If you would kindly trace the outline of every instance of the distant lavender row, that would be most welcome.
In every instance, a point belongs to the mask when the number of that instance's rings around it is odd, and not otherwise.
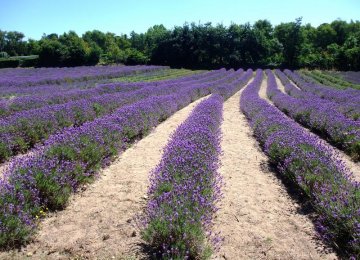
[[[222,72],[220,70],[207,73],[192,75],[176,79],[156,82],[147,82],[125,83],[113,83],[101,84],[93,88],[87,89],[73,89],[66,91],[56,86],[51,89],[50,93],[46,91],[44,94],[42,90],[36,95],[15,97],[10,100],[5,100],[7,99],[0,100],[0,117],[8,116],[16,112],[38,108],[48,105],[59,104],[91,97],[118,92],[122,92],[139,89],[140,88],[149,86],[171,84],[185,84],[186,82],[190,83],[195,80],[212,78]]]
[[[24,111],[59,104],[63,104],[65,103],[79,100],[83,100],[106,94],[132,91],[141,88],[140,86],[123,86],[119,84],[109,86],[105,87],[97,87],[89,89],[75,89],[71,91],[55,90],[51,93],[46,95],[42,94],[33,96],[23,96],[15,97],[10,100],[0,100],[0,119],[12,115],[21,111]]]
[[[62,130],[64,127],[73,126],[79,126],[88,121],[91,121],[98,117],[108,114],[120,107],[150,96],[164,95],[176,93],[188,84],[181,84],[167,85],[157,84],[127,93],[108,94],[88,99],[70,102],[65,104],[49,106],[27,111],[23,111],[15,114],[0,121],[0,161],[4,161],[12,156],[26,151],[47,139],[50,135]],[[211,78],[219,78],[209,83],[206,77],[198,79],[197,81],[191,81],[193,86],[212,86],[224,84],[237,78],[242,76],[243,70],[236,71],[238,72],[221,70],[220,73],[212,74]],[[190,81],[184,80],[188,83]]]
[[[345,102],[337,103],[337,102],[322,98],[312,92],[304,91],[296,87],[292,84],[284,73],[277,69],[275,72],[284,86],[287,94],[296,98],[313,99],[318,99],[318,103],[319,102],[325,106],[323,107],[328,107],[339,112],[343,114],[347,117],[354,120],[360,120],[360,109],[359,105],[355,103]]]
[[[326,145],[316,136],[311,135],[281,112],[258,95],[262,78],[262,72],[258,71],[255,80],[242,93],[240,104],[241,109],[250,121],[256,137],[273,164],[276,165],[281,174],[300,188],[311,202],[318,215],[317,222],[317,228],[324,238],[334,243],[348,253],[356,257],[360,257],[360,185],[350,180],[351,173],[339,159],[333,149]]]
[[[352,88],[360,90],[360,85],[354,84],[347,81],[341,78],[335,76],[326,72],[327,71],[320,71],[316,70],[312,71],[302,70],[298,71],[299,75],[302,75],[305,80],[308,81],[314,81],[315,83],[319,83],[323,85],[333,87],[337,89],[343,89]]]
[[[0,87],[0,100],[12,99],[19,96],[48,95],[53,93],[60,92],[64,93],[68,91],[78,90],[83,89],[90,89],[103,84],[120,83],[125,83],[128,81],[123,81],[120,79],[132,77],[130,78],[146,78],[145,75],[160,75],[160,80],[164,82],[173,80],[174,78],[165,79],[161,79],[161,75],[165,73],[169,74],[173,74],[171,69],[164,68],[166,69],[153,70],[151,71],[139,71],[129,75],[120,76],[119,81],[104,77],[73,81],[68,81],[60,82],[57,84],[54,83],[50,84],[46,84],[24,85],[18,86]],[[207,72],[203,71],[198,73],[189,73],[194,76],[203,74],[208,73],[216,73],[216,71],[211,71]],[[177,78],[181,77],[181,75],[178,77],[174,77]],[[139,84],[139,81],[135,82]],[[188,77],[184,75],[183,77]]]
[[[109,161],[118,151],[127,147],[134,139],[146,134],[153,127],[173,113],[191,102],[212,92],[229,93],[216,84],[205,84],[196,86],[190,86],[180,89],[178,93],[159,97],[152,97],[121,108],[111,114],[100,118],[76,128],[70,127],[61,133],[54,135],[46,141],[43,147],[39,147],[34,153],[12,161],[11,165],[0,181],[0,247],[11,247],[20,244],[29,239],[34,230],[40,211],[48,208],[52,210],[63,208],[66,204],[69,196],[78,186],[91,180],[101,165]],[[239,88],[246,83],[238,81]],[[248,76],[250,69],[242,77]]]
[[[71,82],[71,81],[106,78],[118,77],[135,73],[164,69],[169,68],[162,66],[145,66],[139,65],[137,66],[89,66],[66,68],[26,68],[4,69],[0,69],[0,88],[12,86],[27,86],[51,83]]]
[[[222,118],[222,111],[223,99],[216,94],[203,101],[193,110],[191,114],[177,129],[172,135],[171,139],[165,148],[161,161],[151,174],[148,194],[149,200],[145,211],[143,237],[153,248],[154,258],[169,259],[204,259],[210,256],[212,250],[211,245],[216,246],[217,237],[211,235],[214,214],[217,210],[217,202],[222,197],[221,188],[222,180],[218,172],[220,148],[220,125]]]
[[[325,102],[320,98],[316,96],[309,96],[305,98],[295,98],[283,93],[279,90],[273,73],[269,70],[267,70],[268,82],[267,95],[279,109],[298,122],[325,137],[332,143],[349,154],[354,160],[360,160],[360,121],[354,121],[346,117],[341,113],[334,109],[334,104]],[[289,84],[285,86],[289,87]]]
[[[336,76],[341,75],[342,78],[352,83],[359,84],[360,84],[360,71],[346,71],[341,72],[338,72],[335,74]],[[331,72],[328,73],[332,74]]]
[[[351,104],[354,108],[354,109],[360,113],[360,91],[358,90],[349,88],[344,90],[339,90],[329,87],[323,85],[306,82],[300,75],[289,70],[284,70],[284,72],[290,79],[296,83],[298,87],[305,91],[313,93],[324,99],[330,100],[336,102],[340,105],[347,104]]]
[[[70,91],[76,89],[88,89],[96,86],[98,83],[104,80],[98,80],[94,79],[94,80],[85,81],[69,82],[71,83],[63,82],[60,84],[44,84],[28,86],[14,86],[0,87],[0,100],[4,100],[11,99],[17,97],[23,96],[42,95],[50,94],[54,92],[63,91],[63,92]],[[109,80],[105,80],[106,82]]]

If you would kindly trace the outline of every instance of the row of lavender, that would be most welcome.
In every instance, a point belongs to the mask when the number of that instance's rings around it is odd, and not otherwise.
[[[58,87],[51,87],[50,91],[44,92],[42,88],[37,95],[20,96],[9,99],[4,99],[0,100],[0,118],[10,115],[17,112],[43,107],[48,105],[61,104],[82,99],[124,91],[134,90],[148,86],[158,85],[159,84],[166,85],[180,83],[185,83],[185,81],[189,81],[204,78],[205,75],[201,74],[197,74],[185,77],[175,80],[171,80],[156,82],[119,83],[111,83],[99,84],[92,88],[85,89],[79,88],[71,89],[68,91]],[[213,71],[205,74],[206,78],[210,78],[212,73],[216,77],[217,71]]]
[[[256,137],[269,157],[271,162],[276,165],[281,174],[296,185],[309,199],[318,214],[317,227],[324,238],[341,247],[351,255],[360,258],[360,184],[352,181],[350,172],[332,149],[315,136],[309,133],[265,100],[259,97],[258,93],[263,76],[263,72],[259,70],[254,80],[244,91],[241,97],[240,105],[241,109],[250,121]]]
[[[78,89],[87,89],[95,87],[99,84],[108,83],[112,80],[108,79],[97,80],[95,79],[91,80],[72,82],[68,83],[66,82],[62,82],[58,84],[44,84],[36,85],[29,87],[24,86],[22,87],[16,86],[12,86],[4,87],[0,88],[0,99],[3,103],[3,101],[10,101],[17,97],[26,96],[51,95],[49,94],[58,92],[62,91],[65,92]]]
[[[47,106],[37,109],[20,112],[0,120],[0,162],[6,160],[19,153],[23,153],[32,148],[37,144],[42,142],[47,139],[50,135],[60,131],[66,127],[73,126],[79,126],[86,122],[94,120],[95,118],[103,116],[112,112],[124,105],[132,103],[147,97],[174,93],[185,86],[189,84],[196,86],[208,84],[208,85],[223,84],[229,81],[233,80],[242,75],[243,69],[236,72],[232,71],[219,70],[214,72],[208,73],[210,75],[205,74],[192,80],[185,78],[183,83],[181,80],[175,80],[170,84],[144,84],[137,87],[142,87],[135,91],[129,91],[121,92],[122,88],[116,93],[101,95],[82,100],[74,101],[59,105]],[[209,84],[209,79],[212,80]]]
[[[297,73],[289,70],[284,70],[284,72],[290,79],[296,83],[298,87],[307,92],[313,93],[323,99],[332,101],[338,104],[343,111],[350,117],[356,120],[360,118],[360,91],[355,89],[350,89],[340,90],[334,89],[330,87],[318,84],[307,82]]]
[[[31,236],[37,223],[36,219],[40,212],[46,209],[54,210],[63,208],[66,204],[69,196],[80,185],[90,181],[102,165],[110,161],[113,156],[126,147],[135,139],[144,135],[152,128],[176,111],[193,101],[210,93],[219,93],[227,97],[233,92],[245,85],[252,75],[253,71],[249,70],[230,84],[222,81],[220,85],[215,83],[192,85],[182,88],[174,94],[157,97],[151,97],[123,107],[111,114],[86,123],[79,127],[70,127],[61,133],[51,136],[44,144],[31,154],[14,160],[0,181],[0,247],[11,247],[24,242]]]
[[[110,78],[133,74],[141,72],[145,72],[169,68],[162,66],[148,66],[139,65],[135,66],[89,66],[66,68],[32,68],[0,69],[0,89],[4,87],[7,88],[11,86],[21,86],[28,87],[34,85],[68,82],[93,79]]]
[[[338,77],[336,77],[324,71],[320,71],[314,70],[316,71],[299,70],[301,71],[296,71],[307,81],[309,81],[332,87],[338,89],[343,89],[352,88],[360,90],[360,85],[354,84],[347,81]]]
[[[340,103],[328,99],[322,98],[322,97],[311,92],[303,89],[298,88],[298,87],[291,83],[287,75],[278,69],[276,68],[275,73],[278,77],[284,86],[287,94],[296,98],[317,99],[321,100],[321,103],[328,107],[341,113],[347,117],[354,120],[358,120],[360,117],[360,113],[356,108],[357,104],[344,102]]]
[[[285,94],[279,90],[276,82],[275,77],[271,71],[267,69],[268,82],[267,95],[280,110],[301,124],[324,137],[336,146],[344,150],[355,160],[360,160],[360,121],[355,121],[346,117],[336,109],[337,105],[332,102],[326,101],[315,95],[306,93],[307,92],[302,93],[302,98],[298,98]],[[292,93],[301,92],[301,90],[295,89],[297,88],[290,83],[284,85],[287,92]],[[283,78],[284,76],[281,72],[277,71],[277,74]]]
[[[222,180],[218,172],[220,148],[220,126],[222,119],[223,98],[216,94],[200,103],[192,112],[185,122],[181,124],[173,134],[171,139],[165,148],[162,159],[151,175],[148,194],[149,198],[143,222],[145,226],[141,236],[152,246],[155,259],[205,259],[209,257],[213,247],[217,245],[218,237],[212,236],[211,231],[213,224],[213,217],[217,209],[216,204],[222,196],[221,190]]]
[[[75,81],[69,80],[56,83],[46,84],[24,85],[15,86],[11,85],[7,87],[0,87],[0,100],[6,101],[13,101],[16,97],[27,96],[42,96],[60,92],[63,93],[79,89],[90,89],[105,83],[107,84],[113,82],[138,82],[142,79],[146,79],[146,81],[156,81],[160,80],[164,81],[179,77],[194,74],[201,74],[201,72],[191,72],[189,71],[183,75],[181,71],[173,70],[166,68],[153,68],[148,65],[149,71],[140,65],[138,70],[127,73],[119,74],[116,78],[112,77],[101,76],[90,78],[80,79]]]
[[[360,73],[358,70],[357,72],[353,71],[347,71],[345,72],[338,72],[333,74],[333,72],[327,72],[330,74],[335,76],[339,76],[350,82],[357,84],[360,84]]]
[[[332,100],[339,103],[346,101],[356,102],[359,101],[360,96],[360,92],[358,90],[349,88],[344,90],[340,90],[336,89],[330,87],[319,83],[317,84],[312,83],[305,80],[306,78],[302,75],[297,72],[293,72],[289,70],[285,69],[284,72],[289,78],[293,79],[292,77],[298,81],[299,81],[299,88],[304,87],[307,91],[311,91],[316,94],[321,96],[323,98]]]
[[[102,85],[93,88],[87,89],[73,89],[70,91],[66,91],[62,89],[55,89],[50,92],[45,94],[41,92],[41,94],[25,96],[20,96],[9,99],[4,99],[0,100],[0,118],[4,118],[14,114],[18,112],[59,104],[63,104],[68,102],[80,100],[111,93],[131,91],[141,88],[140,86],[124,86],[121,84],[108,84],[104,86]]]

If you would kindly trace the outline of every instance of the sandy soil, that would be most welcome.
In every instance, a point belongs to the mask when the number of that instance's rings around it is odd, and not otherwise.
[[[303,90],[300,88],[299,87],[293,80],[288,77],[289,82],[293,85],[294,85],[294,87],[300,90]],[[278,79],[280,82],[281,84],[281,82],[278,78],[276,74],[274,74],[276,79]]]
[[[340,150],[335,147],[332,148],[338,153],[339,157],[345,164],[350,170],[353,174],[354,180],[359,181],[360,183],[360,162],[357,162],[357,163],[352,160],[350,156],[347,155],[347,154]],[[284,86],[281,82],[279,78],[276,76],[275,76],[278,88],[284,93],[286,94]],[[327,144],[330,146],[331,146],[331,144]],[[324,142],[326,142],[325,139]]]
[[[9,165],[9,162],[5,162],[5,163],[0,164],[0,178],[3,176],[4,172],[8,169]]]
[[[280,80],[274,72],[275,79],[278,87],[280,91],[286,94],[285,88],[281,81]]]
[[[221,231],[224,241],[219,253],[215,255],[213,259],[337,259],[336,255],[332,253],[327,253],[324,245],[316,237],[313,224],[308,215],[304,213],[296,201],[290,198],[286,189],[273,171],[269,171],[267,157],[259,148],[245,117],[239,110],[240,91],[224,103],[224,121],[222,127],[223,136],[222,143],[223,154],[221,158],[222,166],[220,170],[225,179],[224,198],[216,222],[217,231]],[[262,87],[262,96],[265,91]]]
[[[261,84],[261,86],[259,92],[259,96],[264,99],[268,100],[267,93],[266,95],[267,83],[267,78],[266,74],[264,74],[264,78]],[[269,104],[273,105],[272,103]]]
[[[202,99],[201,99],[179,111],[160,125],[150,134],[125,151],[113,164],[102,172],[99,179],[84,191],[74,195],[66,209],[46,218],[40,225],[38,233],[35,237],[33,242],[19,252],[0,253],[0,259],[23,259],[25,255],[34,259],[129,259],[141,257],[139,229],[134,218],[141,211],[145,204],[149,173],[161,159],[162,151],[168,140],[171,133],[176,129],[178,125],[186,119],[191,111]]]

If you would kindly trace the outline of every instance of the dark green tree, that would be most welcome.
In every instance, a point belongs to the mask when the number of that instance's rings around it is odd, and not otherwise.
[[[301,32],[301,22],[302,18],[297,18],[294,22],[286,23],[282,23],[275,27],[275,36],[279,41],[282,45],[283,49],[284,61],[284,65],[293,68],[299,66],[299,60],[298,60],[301,48],[303,42],[303,38]]]
[[[63,57],[65,52],[66,54],[66,49],[58,40],[52,39],[44,38],[40,40],[39,61],[39,65],[42,66],[47,67],[62,66],[63,64]]]
[[[78,66],[83,65],[86,63],[89,50],[86,45],[84,40],[77,35],[74,31],[70,31],[69,33],[65,33],[59,37],[59,41],[63,46],[62,60],[62,64],[66,66]]]
[[[10,56],[14,56],[23,55],[26,53],[26,44],[23,40],[25,36],[23,33],[15,31],[10,31],[5,33],[5,44],[4,51],[8,53]]]
[[[214,69],[222,67],[233,68],[282,67],[295,68],[299,67],[348,70],[359,70],[359,47],[360,21],[349,22],[338,20],[328,23],[322,24],[316,28],[309,24],[301,25],[301,17],[292,22],[280,24],[274,27],[268,20],[259,20],[252,24],[232,24],[227,27],[221,24],[213,25],[209,23],[201,24],[189,23],[169,29],[160,24],[151,27],[144,33],[131,32],[129,37],[125,34],[118,35],[108,32],[106,33],[96,30],[86,32],[80,37],[73,31],[59,35],[54,33],[44,36],[38,41],[32,40],[24,41],[24,34],[17,32],[0,31],[0,52],[2,57],[20,55],[40,54],[40,66],[70,66],[119,63],[128,64],[152,64],[199,69]]]

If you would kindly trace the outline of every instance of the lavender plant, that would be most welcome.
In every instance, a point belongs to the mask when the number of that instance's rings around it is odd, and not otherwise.
[[[212,235],[211,228],[213,224],[213,217],[217,209],[216,204],[222,195],[220,190],[222,181],[218,172],[220,148],[220,125],[222,118],[222,107],[223,99],[218,95],[212,95],[211,97],[201,102],[192,112],[186,121],[179,126],[172,136],[164,151],[161,161],[151,174],[148,194],[149,200],[145,212],[145,226],[141,236],[153,247],[154,257],[164,259],[201,259],[210,257],[212,246],[217,246],[219,238]]]

